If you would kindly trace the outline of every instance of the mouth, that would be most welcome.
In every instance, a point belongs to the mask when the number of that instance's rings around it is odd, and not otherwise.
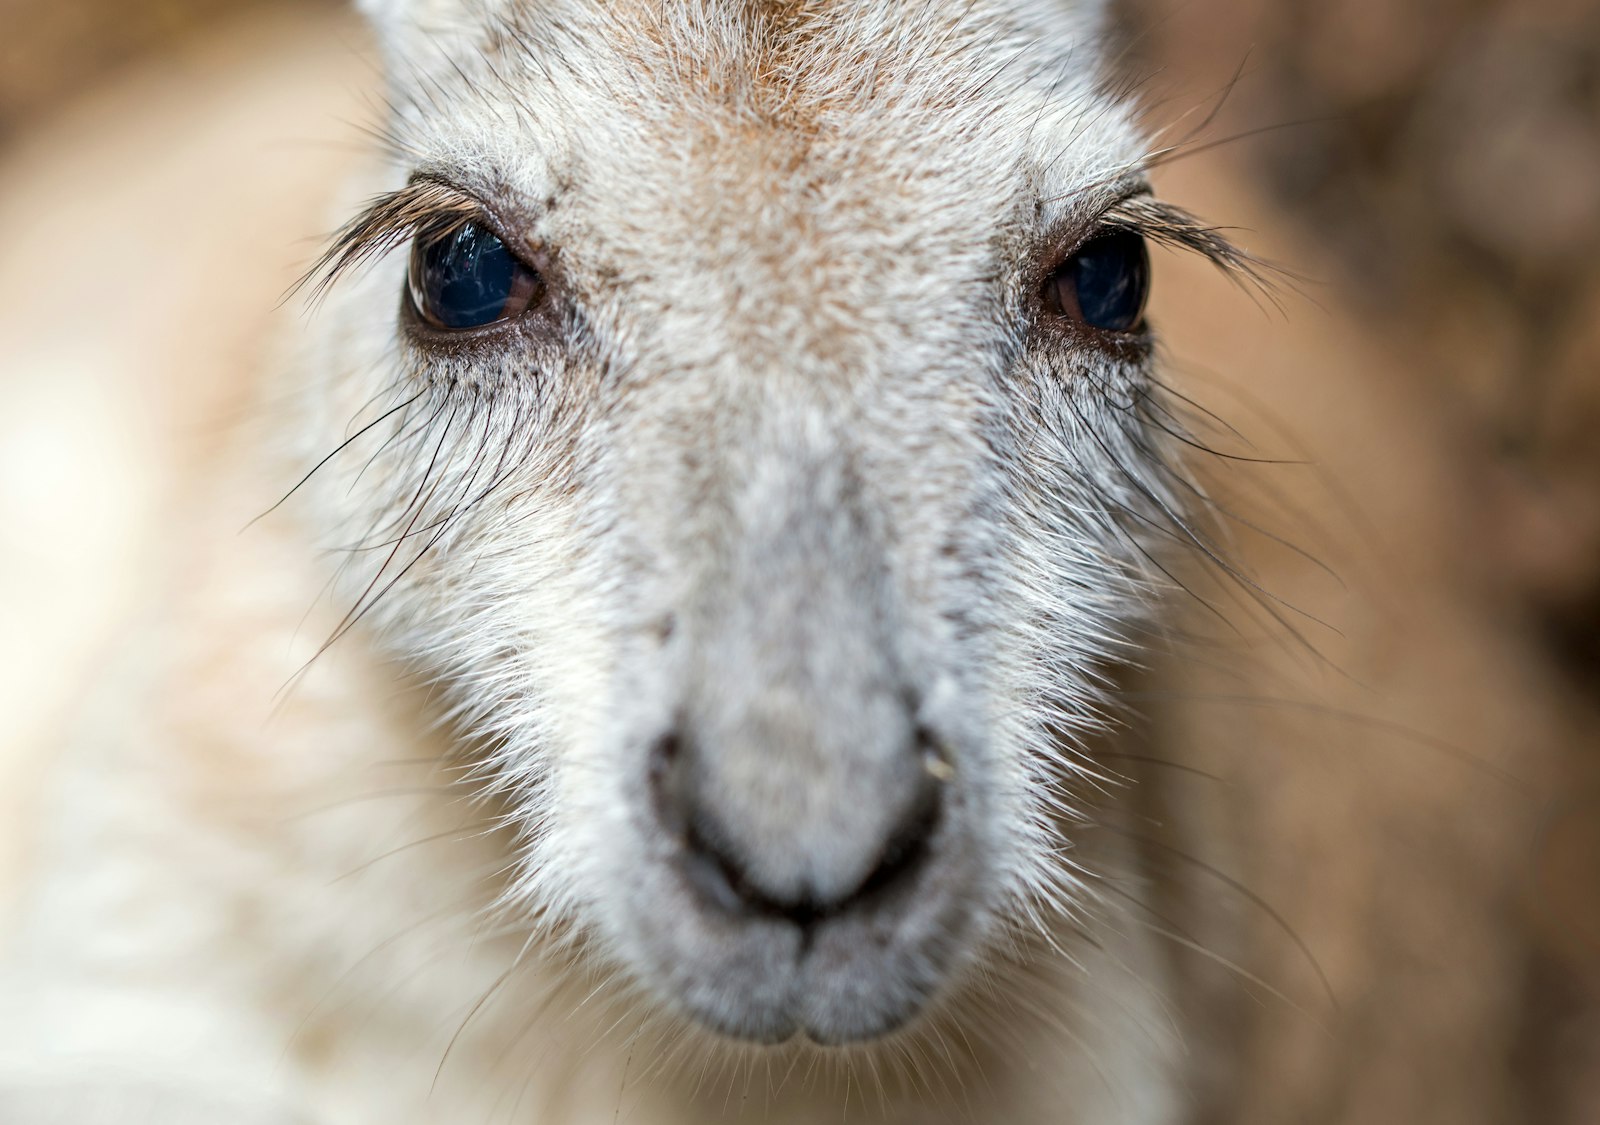
[[[695,795],[705,792],[680,744],[658,745],[649,776],[650,827],[643,861],[633,866],[621,924],[623,955],[667,1005],[711,1032],[741,1041],[772,1044],[798,1039],[835,1047],[882,1038],[912,1023],[927,1010],[955,976],[983,916],[977,858],[968,832],[969,800],[947,760],[919,746],[912,794],[892,819],[893,828],[853,864],[842,864],[838,852],[822,859],[802,853],[806,840],[785,840],[754,848]],[[851,873],[843,880],[821,877],[842,869]],[[784,879],[791,872],[809,872],[810,878]]]

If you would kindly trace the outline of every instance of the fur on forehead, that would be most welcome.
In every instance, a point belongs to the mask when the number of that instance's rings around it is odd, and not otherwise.
[[[1078,188],[1122,182],[1141,168],[1144,151],[1130,105],[1103,92],[1102,0],[553,0],[363,0],[379,23],[390,67],[393,148],[409,168],[432,167],[484,193],[507,192],[535,200],[550,195],[575,159],[598,175],[643,183],[649,153],[702,172],[736,161],[782,150],[817,167],[844,158],[834,172],[867,185],[861,169],[875,166],[881,182],[937,181],[941,169],[961,179],[959,194],[999,215],[1030,167],[1048,224],[1097,203]]]
[[[940,23],[940,8],[952,14],[980,8],[969,0],[728,0],[726,4],[700,5],[694,0],[644,0],[640,3],[616,4],[620,8],[652,7],[659,10],[719,7],[726,18],[769,18],[781,23],[817,18],[856,19],[892,9],[901,13],[914,12]],[[552,0],[357,0],[357,6],[380,26],[399,26],[403,21],[422,28],[439,21],[481,20],[529,14],[541,7],[554,7]],[[1080,37],[1100,31],[1108,0],[1014,0],[1006,6],[1043,29],[1053,24]]]
[[[570,30],[590,25],[624,53],[646,44],[665,54],[702,54],[751,64],[775,76],[791,76],[797,65],[826,54],[834,72],[845,74],[855,62],[856,78],[889,60],[859,52],[854,59],[837,57],[840,51],[893,44],[890,54],[912,65],[927,62],[977,37],[993,51],[1027,55],[1058,66],[1076,64],[1080,79],[1096,65],[1109,0],[356,0],[376,27],[398,87],[432,69],[430,62],[493,52],[509,39],[536,52],[545,31],[558,27]]]

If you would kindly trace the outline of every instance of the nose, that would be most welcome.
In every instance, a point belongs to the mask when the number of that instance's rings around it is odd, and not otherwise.
[[[651,761],[651,785],[663,827],[678,841],[682,874],[702,902],[730,915],[781,918],[807,930],[828,918],[868,908],[911,883],[929,856],[931,840],[940,822],[952,766],[927,731],[908,724],[906,735],[888,754],[874,754],[880,766],[844,786],[828,785],[824,775],[800,780],[784,768],[760,769],[760,760],[772,747],[709,747],[681,726],[656,742]],[[729,753],[746,756],[745,768],[719,769],[715,759]],[[746,792],[729,792],[729,782],[741,778],[750,783]],[[780,778],[790,791],[760,783]]]

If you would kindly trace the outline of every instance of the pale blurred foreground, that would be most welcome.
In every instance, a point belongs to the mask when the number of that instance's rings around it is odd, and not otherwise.
[[[258,11],[114,72],[84,95],[37,116],[37,125],[14,131],[0,154],[0,309],[0,590],[0,715],[0,825],[24,825],[38,789],[41,759],[92,687],[93,671],[105,650],[162,582],[162,527],[187,482],[204,475],[208,454],[227,444],[231,423],[269,349],[274,310],[329,226],[327,190],[362,149],[352,122],[368,119],[366,87],[375,79],[358,20],[339,9],[290,3]],[[10,829],[0,834],[0,884],[10,885],[20,839]]]

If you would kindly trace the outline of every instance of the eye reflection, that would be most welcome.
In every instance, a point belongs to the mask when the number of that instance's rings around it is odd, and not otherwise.
[[[413,247],[409,275],[409,291],[412,304],[423,321],[433,327],[448,330],[463,330],[487,325],[519,315],[535,303],[544,289],[537,274],[517,259],[494,233],[476,223],[466,222],[442,234],[420,234]]]
[[[1150,270],[1148,254],[1143,237],[1134,231],[1118,231],[1090,239],[1070,257],[1047,279],[1043,294],[1047,310],[1055,315],[1107,332],[1128,333],[1141,328],[1150,285]]]

